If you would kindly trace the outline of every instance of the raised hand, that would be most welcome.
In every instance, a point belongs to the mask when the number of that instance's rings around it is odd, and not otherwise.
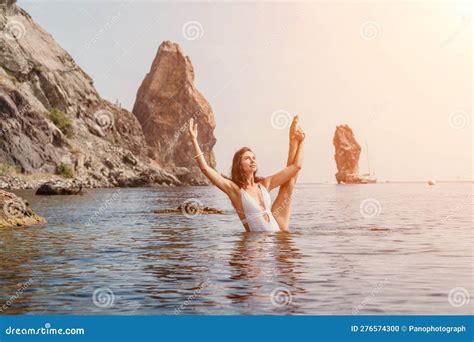
[[[189,124],[188,129],[189,133],[193,139],[196,139],[198,134],[197,125],[197,123],[194,123],[194,119],[192,117],[189,121]]]

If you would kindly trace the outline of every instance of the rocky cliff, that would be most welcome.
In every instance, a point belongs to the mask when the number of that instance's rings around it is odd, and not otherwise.
[[[144,79],[138,91],[133,111],[142,126],[145,137],[152,151],[150,157],[154,159],[168,171],[174,174],[183,182],[193,184],[208,184],[207,180],[196,166],[196,162],[193,158],[195,154],[187,130],[187,124],[190,118],[194,118],[198,125],[198,138],[204,155],[210,166],[215,167],[215,159],[212,149],[216,141],[213,132],[215,125],[214,115],[210,105],[194,85],[194,70],[190,60],[176,43],[165,41],[160,46],[149,72]]]
[[[36,24],[28,14],[11,0],[0,0],[0,177],[2,167],[8,166],[18,171],[18,178],[28,174],[43,175],[45,179],[50,179],[52,174],[73,178],[81,182],[85,187],[108,186],[137,186],[155,184],[182,184],[177,178],[164,170],[153,160],[149,158],[144,134],[141,125],[132,113],[101,98],[94,87],[92,79],[74,62],[73,58],[54,41],[53,37]],[[166,134],[159,138],[163,159],[155,157],[159,162],[172,160],[171,150],[164,142],[170,137]],[[169,116],[168,129],[176,131],[171,126],[176,123]],[[196,108],[184,103],[182,108]],[[149,81],[151,89],[156,84]],[[9,181],[0,179],[1,184]]]
[[[335,147],[335,159],[338,172],[335,175],[338,183],[360,183],[364,181],[359,175],[359,169],[358,162],[361,151],[361,147],[357,141],[351,128],[347,125],[340,125],[336,127],[335,136],[334,134],[333,143]]]

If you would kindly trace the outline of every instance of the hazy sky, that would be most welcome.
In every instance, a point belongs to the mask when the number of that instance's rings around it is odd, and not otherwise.
[[[333,181],[336,170],[332,141],[336,125],[345,123],[351,127],[363,148],[360,163],[362,173],[367,171],[365,141],[369,144],[370,164],[379,180],[473,179],[472,60],[472,6],[468,3],[392,2],[376,1],[364,3],[345,2],[291,3],[225,3],[203,2],[187,3],[151,2],[17,1],[20,5],[68,51],[82,68],[94,79],[96,88],[103,97],[113,102],[117,99],[128,109],[132,109],[137,90],[150,66],[160,43],[165,40],[177,42],[191,59],[195,69],[196,85],[211,104],[217,121],[215,150],[219,171],[228,173],[233,153],[242,146],[251,146],[257,155],[261,175],[271,174],[285,165],[287,150],[287,129],[277,129],[284,121],[272,121],[272,113],[299,113],[303,127],[307,133],[305,162],[300,181]]]

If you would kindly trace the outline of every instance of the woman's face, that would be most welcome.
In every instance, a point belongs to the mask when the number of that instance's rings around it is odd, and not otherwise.
[[[242,155],[241,160],[241,165],[242,169],[246,174],[255,173],[257,170],[257,163],[255,155],[251,151],[247,151]]]

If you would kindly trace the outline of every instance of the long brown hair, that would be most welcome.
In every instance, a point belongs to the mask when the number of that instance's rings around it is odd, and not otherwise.
[[[249,147],[242,147],[235,153],[233,158],[231,172],[231,180],[239,186],[239,188],[243,188],[247,184],[247,180],[241,166],[241,158],[244,153],[248,151],[253,152]],[[256,176],[256,170],[254,173],[254,181],[257,183],[262,182],[263,178]]]

